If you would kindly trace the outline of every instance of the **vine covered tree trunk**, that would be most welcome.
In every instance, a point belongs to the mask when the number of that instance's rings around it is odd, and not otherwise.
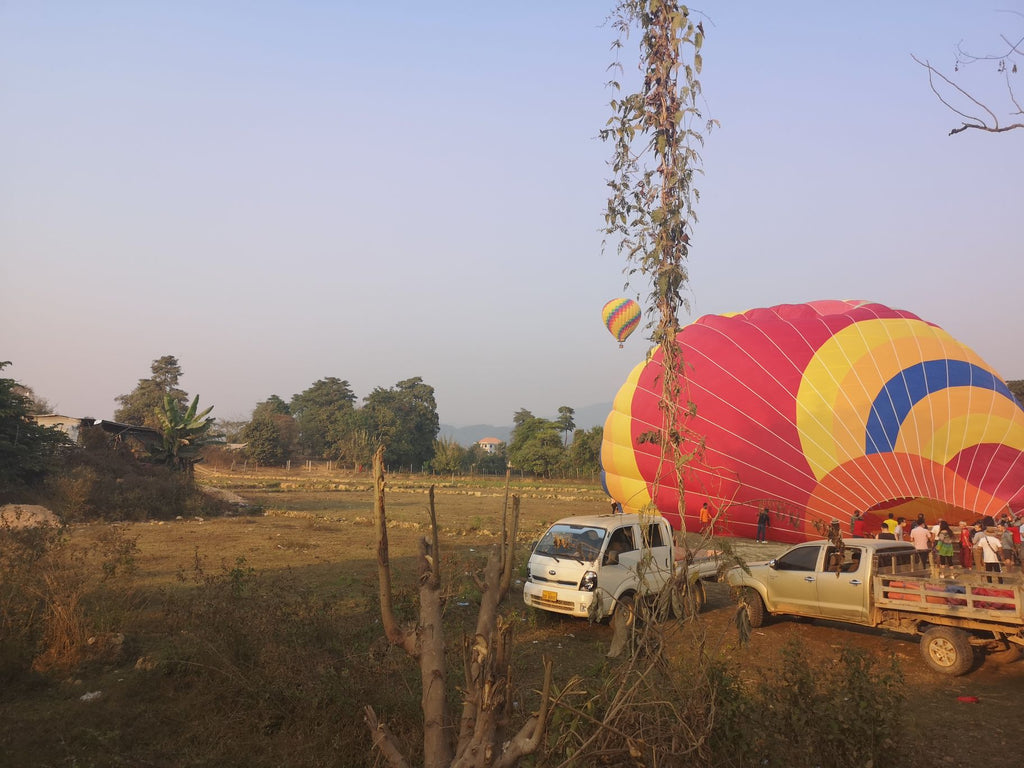
[[[686,394],[685,364],[676,340],[680,329],[679,310],[689,308],[685,295],[689,278],[687,266],[698,191],[693,182],[701,170],[698,147],[702,145],[699,74],[702,68],[703,24],[694,21],[687,7],[671,0],[622,0],[612,17],[619,36],[615,48],[621,50],[634,27],[639,31],[641,84],[636,92],[621,95],[622,83],[610,82],[617,95],[611,102],[613,115],[600,137],[613,144],[611,189],[605,216],[605,235],[616,239],[619,252],[626,254],[626,275],[638,272],[651,281],[649,302],[656,315],[652,337],[663,353],[660,406],[662,420],[649,437],[659,443],[662,454],[659,468],[668,464],[676,469],[673,481],[680,490],[678,511],[682,521],[684,498],[683,470],[690,457],[683,446],[689,436],[685,424],[693,408]],[[703,129],[710,131],[716,121],[707,121]]]

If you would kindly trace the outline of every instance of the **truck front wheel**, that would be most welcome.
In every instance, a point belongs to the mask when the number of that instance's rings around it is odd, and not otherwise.
[[[927,664],[935,671],[952,676],[964,675],[974,664],[974,652],[966,633],[956,628],[943,626],[934,626],[924,632],[921,639],[921,652]]]
[[[617,620],[621,621],[626,628],[632,628],[636,622],[636,618],[635,593],[629,592],[619,597],[613,618],[613,621]]]
[[[742,591],[740,599],[741,604],[745,606],[749,623],[751,628],[758,628],[764,625],[766,611],[764,602],[759,593],[753,587],[745,587]]]

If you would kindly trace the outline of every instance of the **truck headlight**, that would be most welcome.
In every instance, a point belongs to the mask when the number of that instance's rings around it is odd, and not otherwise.
[[[588,592],[592,592],[596,589],[597,583],[597,572],[590,570],[585,572],[581,580],[579,587],[580,591]]]

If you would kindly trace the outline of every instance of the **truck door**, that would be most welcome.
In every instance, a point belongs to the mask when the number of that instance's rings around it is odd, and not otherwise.
[[[635,581],[636,568],[640,558],[636,532],[633,525],[623,525],[613,530],[608,538],[608,545],[603,558],[598,579],[598,587],[601,592],[605,613],[610,609],[612,599],[616,597],[625,589],[624,582]]]
[[[817,582],[821,575],[819,568],[822,546],[818,544],[810,544],[792,548],[782,556],[775,560],[768,577],[767,592],[770,602],[769,609],[773,611],[813,616],[818,615],[817,598]]]
[[[671,576],[673,567],[673,552],[670,525],[662,519],[649,522],[642,527],[644,540],[642,544],[650,550],[650,560],[646,565],[644,576],[649,589],[653,591],[659,590]]]
[[[827,546],[822,564],[822,571],[817,574],[817,593],[821,617],[857,622],[864,622],[867,618],[869,581],[868,577],[869,557],[862,547],[846,546],[841,555],[834,546]]]

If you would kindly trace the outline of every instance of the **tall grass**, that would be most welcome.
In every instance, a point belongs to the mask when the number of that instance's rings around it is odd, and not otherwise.
[[[238,550],[226,553],[213,529],[205,525],[145,526],[94,524],[85,536],[70,537],[61,529],[0,530],[0,738],[8,764],[31,766],[189,765],[265,767],[375,766],[361,712],[370,703],[405,745],[414,764],[422,738],[418,666],[383,639],[374,579],[348,563],[269,570],[258,566],[248,553],[259,541],[285,542],[308,563],[318,559],[318,550],[302,546],[301,535],[320,536],[317,528],[288,523],[286,536],[255,530]],[[530,611],[526,622],[514,602],[507,610],[525,640],[515,673],[519,723],[536,703],[537,655],[557,638],[563,650],[555,673],[562,690],[544,753],[534,757],[533,765],[680,764],[699,766],[785,765],[886,766],[907,753],[890,748],[898,730],[902,684],[896,671],[859,652],[843,649],[834,661],[810,662],[796,645],[780,655],[773,672],[743,683],[740,670],[685,627],[670,645],[687,650],[668,658],[663,640],[649,645],[643,655],[623,662],[604,660],[603,633],[585,639],[579,625]],[[472,603],[480,597],[472,577],[484,555],[464,546],[444,561],[447,635],[472,633]],[[157,587],[140,582],[138,535],[166,532],[160,543],[186,538],[177,578]],[[396,584],[395,609],[405,620],[415,617],[415,583]],[[450,699],[458,701],[463,659],[457,642],[448,661]],[[233,533],[257,523],[238,520]],[[599,732],[594,724],[606,721],[614,727]],[[581,675],[569,684],[570,668]]]

